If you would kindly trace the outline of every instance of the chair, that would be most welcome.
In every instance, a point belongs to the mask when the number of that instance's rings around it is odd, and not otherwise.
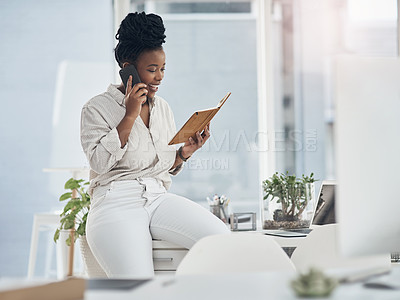
[[[39,238],[40,231],[43,229],[55,229],[59,225],[60,219],[59,212],[50,212],[48,213],[38,213],[34,215],[33,222],[31,238],[31,242],[28,267],[28,278],[33,278],[35,270]],[[46,277],[49,276],[49,272],[51,261],[52,255],[51,250],[55,245],[51,238],[48,244],[47,248],[46,259]],[[58,263],[60,255],[62,255],[59,249],[57,247],[57,263]],[[58,269],[57,271],[58,278],[63,278],[58,273],[59,273]]]
[[[39,242],[39,235],[42,230],[51,230],[51,237],[49,236],[47,243],[47,250],[45,256],[46,261],[45,268],[45,277],[48,278],[52,276],[50,269],[52,262],[54,247],[56,250],[56,273],[57,279],[63,279],[67,276],[69,256],[69,248],[65,242],[69,234],[69,231],[62,230],[60,233],[60,238],[56,245],[53,240],[53,234],[60,223],[60,215],[61,211],[53,211],[55,212],[41,213],[35,213],[33,220],[28,268],[28,278],[34,278]],[[77,258],[74,262],[74,266],[80,276],[87,275],[87,276],[97,278],[106,277],[106,275],[98,264],[90,250],[85,237],[80,239],[80,243],[77,243],[75,252],[77,253],[81,252],[82,259],[79,259],[79,256],[73,255]]]
[[[273,238],[267,236],[250,233],[231,233],[233,234],[214,235],[205,237],[198,241],[189,251],[177,268],[176,275],[191,274],[201,274],[239,272],[253,272],[270,270],[295,272],[294,266],[287,255]]]
[[[323,270],[330,269],[344,270],[346,269],[357,270],[390,269],[390,255],[379,255],[360,257],[345,257],[340,254],[337,241],[338,227],[338,223],[315,227],[312,232],[310,232],[306,238],[302,240],[294,251],[291,258],[298,272],[306,272],[312,267],[318,268]]]

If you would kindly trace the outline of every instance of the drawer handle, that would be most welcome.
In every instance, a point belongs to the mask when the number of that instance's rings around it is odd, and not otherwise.
[[[173,261],[173,258],[153,258],[154,261]]]

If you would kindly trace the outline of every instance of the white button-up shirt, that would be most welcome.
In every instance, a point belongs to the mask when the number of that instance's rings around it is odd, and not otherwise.
[[[155,96],[150,103],[150,115],[149,128],[147,128],[140,116],[135,121],[125,146],[122,149],[118,133],[116,128],[125,115],[124,94],[117,89],[117,85],[110,85],[105,93],[96,96],[87,102],[82,109],[81,122],[81,143],[90,165],[91,171],[90,177],[91,181],[89,190],[91,195],[95,187],[106,185],[113,181],[122,180],[130,180],[145,177],[160,179],[167,190],[171,184],[170,174],[175,175],[182,169],[182,164],[170,171],[175,161],[176,155],[176,146],[169,146],[168,143],[176,133],[176,129],[173,114],[167,102],[159,96]]]

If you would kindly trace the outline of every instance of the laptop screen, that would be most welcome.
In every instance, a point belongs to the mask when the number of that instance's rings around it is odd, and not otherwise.
[[[314,225],[323,225],[336,223],[335,210],[335,183],[322,183],[321,190],[315,211],[312,223]]]

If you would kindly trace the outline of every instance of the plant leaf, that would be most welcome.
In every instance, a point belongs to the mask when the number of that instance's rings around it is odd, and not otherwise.
[[[69,190],[79,189],[80,187],[79,181],[72,178],[70,178],[65,184],[65,189],[71,189]]]
[[[80,236],[85,235],[85,229],[86,223],[81,223],[78,227],[76,231],[76,233],[80,235]]]
[[[58,238],[59,239],[60,234],[60,230],[58,227],[55,233],[53,238],[55,243],[56,241],[57,243]]]
[[[75,223],[74,222],[74,217],[71,221],[71,219],[66,220],[65,224],[64,225],[64,229],[70,229],[74,228]]]
[[[66,240],[66,244],[69,246],[71,246],[71,236],[70,234]]]
[[[72,197],[72,192],[69,192],[62,194],[59,199],[59,201],[63,201],[68,199]]]

